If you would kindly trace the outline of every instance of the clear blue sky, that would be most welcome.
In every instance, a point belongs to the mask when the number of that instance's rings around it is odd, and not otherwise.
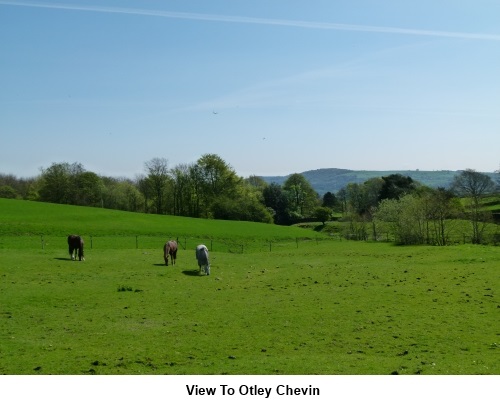
[[[218,153],[239,175],[280,175],[328,167],[374,170],[410,169],[495,171],[500,166],[500,2],[496,0],[421,0],[417,1],[381,0],[246,0],[150,1],[102,0],[0,1],[0,172],[29,177],[56,162],[81,162],[86,169],[102,175],[133,177],[144,172],[144,162],[156,157],[166,158],[171,168],[178,164],[195,162],[203,153]]]

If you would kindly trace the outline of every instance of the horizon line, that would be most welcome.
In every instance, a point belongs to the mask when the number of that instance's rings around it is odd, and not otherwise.
[[[50,3],[37,3],[22,1],[20,2],[0,0],[0,5],[49,9],[120,14],[136,15],[177,19],[218,22],[292,27],[306,29],[348,31],[421,36],[441,37],[474,40],[493,41],[500,41],[500,34],[469,33],[465,32],[445,31],[379,26],[333,23],[295,20],[278,19],[274,19],[228,15],[193,13],[114,7],[86,6]]]

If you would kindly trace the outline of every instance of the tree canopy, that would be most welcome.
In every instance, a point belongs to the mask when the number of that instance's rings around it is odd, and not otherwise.
[[[165,214],[218,219],[264,222],[288,225],[310,219],[324,223],[331,219],[333,211],[342,212],[342,221],[348,223],[350,237],[365,239],[368,235],[366,224],[370,223],[375,239],[378,232],[377,226],[382,221],[391,224],[400,244],[429,243],[443,245],[448,243],[449,224],[448,219],[467,216],[472,226],[472,243],[481,243],[485,224],[493,218],[490,212],[484,209],[483,199],[495,190],[495,183],[489,176],[468,168],[456,176],[450,189],[424,187],[409,177],[398,174],[371,178],[362,183],[350,183],[336,194],[329,192],[320,197],[302,174],[295,173],[288,177],[283,185],[268,183],[258,176],[240,177],[226,161],[216,154],[204,154],[195,162],[170,168],[165,158],[157,157],[145,162],[143,174],[137,175],[135,179],[105,177],[85,169],[81,163],[54,163],[47,168],[42,168],[39,176],[28,179],[19,179],[12,175],[0,175],[0,198],[19,198],[63,204],[82,205],[158,214]]]

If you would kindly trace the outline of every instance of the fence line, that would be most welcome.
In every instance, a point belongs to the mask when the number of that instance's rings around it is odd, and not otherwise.
[[[298,248],[311,243],[321,243],[341,238],[293,238],[274,240],[245,240],[223,239],[208,237],[179,236],[174,238],[178,243],[180,250],[195,250],[197,245],[204,244],[212,251],[240,254],[256,252],[273,252],[281,249]],[[97,249],[152,249],[161,251],[167,239],[163,236],[153,235],[88,235],[82,234],[85,244],[85,251]],[[38,248],[42,250],[53,249],[62,249],[67,250],[67,236],[47,235],[0,235],[0,248]]]
[[[311,244],[317,244],[331,241],[356,240],[370,242],[395,242],[394,236],[389,233],[379,233],[375,241],[370,234],[360,238],[359,234],[335,233],[328,237],[306,238],[292,238],[272,240],[265,239],[259,240],[245,240],[223,239],[208,237],[179,236],[175,238],[181,250],[194,250],[198,244],[205,244],[212,251],[238,254],[262,252],[271,252],[293,248],[298,249]],[[161,250],[166,240],[165,236],[151,235],[82,235],[86,250],[99,249],[146,249]],[[0,235],[0,248],[38,248],[42,250],[58,248],[67,250],[67,236],[43,235]],[[459,244],[471,244],[472,237],[465,233],[460,236],[448,240],[448,245]],[[494,233],[484,241],[495,246],[500,244],[500,233]]]

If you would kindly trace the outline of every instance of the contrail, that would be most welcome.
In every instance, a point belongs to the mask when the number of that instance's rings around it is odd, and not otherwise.
[[[179,12],[113,7],[88,6],[48,3],[41,3],[6,1],[0,0],[0,5],[25,7],[77,11],[136,15],[158,17],[173,19],[179,19],[218,22],[263,25],[291,27],[307,29],[348,31],[391,34],[421,36],[442,37],[473,40],[500,41],[500,35],[496,34],[472,33],[462,32],[427,30],[402,28],[378,26],[345,24],[295,20],[256,18],[239,16]]]

